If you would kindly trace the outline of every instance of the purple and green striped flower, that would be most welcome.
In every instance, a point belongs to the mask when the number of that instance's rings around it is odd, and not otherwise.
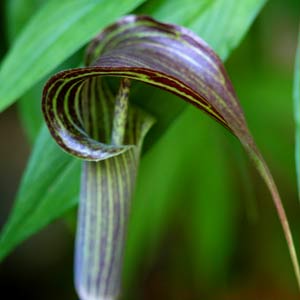
[[[76,241],[75,280],[77,292],[82,300],[93,299],[117,299],[120,293],[122,261],[127,222],[130,208],[130,201],[133,191],[143,140],[156,119],[129,102],[130,81],[135,80],[168,91],[205,112],[234,134],[240,141],[252,159],[270,190],[286,237],[297,279],[300,286],[300,273],[294,245],[285,213],[278,191],[267,166],[257,148],[249,131],[241,108],[231,83],[220,59],[206,43],[192,32],[179,26],[161,23],[149,17],[132,15],[123,18],[106,29],[92,41],[86,52],[85,67],[63,71],[53,76],[47,83],[44,89],[42,106],[45,119],[52,136],[65,151],[83,160],[79,214]],[[120,78],[120,86],[118,91],[113,90],[111,81],[108,77]]]

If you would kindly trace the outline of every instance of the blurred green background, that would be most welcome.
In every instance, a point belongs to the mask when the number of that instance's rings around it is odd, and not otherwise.
[[[124,299],[136,300],[161,299],[181,300],[212,299],[290,300],[300,298],[283,234],[268,191],[244,154],[237,140],[205,115],[190,106],[171,126],[167,131],[142,159],[129,229],[124,270]],[[272,0],[265,6],[241,44],[230,56],[225,65],[238,94],[250,128],[276,179],[288,214],[299,254],[300,217],[299,204],[297,197],[294,161],[294,132],[292,92],[294,59],[297,40],[300,6],[299,0]],[[9,295],[9,299],[76,299],[72,281],[73,247],[73,233],[65,220],[59,220],[22,244],[0,265],[0,288],[2,295]],[[19,119],[16,105],[1,113],[0,122],[0,227],[5,223],[30,151],[30,147]],[[8,48],[8,39],[5,26],[4,1],[1,1],[0,54],[2,58]],[[73,219],[71,213],[65,219]]]

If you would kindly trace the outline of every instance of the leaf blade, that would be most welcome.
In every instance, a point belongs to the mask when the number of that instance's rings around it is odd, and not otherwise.
[[[0,241],[0,259],[2,259],[22,240],[27,238],[36,232],[36,227],[41,228],[45,226],[55,218],[58,217],[73,207],[78,202],[79,184],[79,178],[80,166],[79,161],[74,161],[67,155],[58,149],[57,145],[50,139],[50,135],[44,125],[38,137],[30,160],[22,180],[21,186],[15,201],[13,209],[6,224],[1,232]]]
[[[217,52],[220,57],[224,60],[228,57],[228,49],[235,49],[243,37],[243,33],[247,32],[250,25],[254,20],[267,2],[267,0],[252,0],[245,2],[246,1],[226,0],[215,0],[211,9],[204,11],[202,18],[197,20],[190,25],[191,30],[197,32],[204,40],[208,41],[212,48]],[[214,24],[218,23],[219,28],[215,31]]]
[[[34,14],[47,0],[30,0],[25,2],[21,0],[10,0],[6,1],[6,5],[5,10],[6,14],[7,34],[10,43],[12,43],[22,30],[28,21]]]
[[[294,88],[293,92],[294,100],[294,109],[295,129],[295,153],[296,173],[297,177],[298,197],[300,201],[300,31],[299,29],[298,42],[296,53],[295,67],[294,76]]]
[[[0,70],[0,79],[2,83],[0,89],[0,111],[2,111],[11,104],[31,86],[44,76],[88,41],[104,26],[126,13],[137,7],[144,0],[126,0],[116,5],[115,2],[102,0],[90,0],[86,1],[78,0],[75,1],[69,0],[62,2],[58,0],[52,0],[47,3],[30,22],[22,34],[20,35],[13,48],[2,63]],[[37,27],[43,29],[37,31]],[[18,87],[14,84],[18,81]]]

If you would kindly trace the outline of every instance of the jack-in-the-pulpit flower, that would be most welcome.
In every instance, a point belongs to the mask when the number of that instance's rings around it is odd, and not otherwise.
[[[207,113],[238,137],[270,189],[287,241],[298,282],[300,278],[297,258],[287,219],[276,187],[271,175],[248,130],[244,116],[231,83],[219,58],[205,42],[189,30],[175,25],[161,23],[149,17],[132,15],[123,18],[106,29],[92,41],[86,52],[86,67],[63,71],[53,76],[46,84],[43,95],[43,111],[46,122],[52,135],[58,144],[67,152],[83,160],[80,200],[76,240],[75,281],[77,292],[82,300],[103,299],[117,299],[120,293],[120,283],[123,251],[131,197],[134,185],[143,139],[153,123],[153,118],[138,108],[128,103],[130,84],[130,80],[136,80],[169,91]],[[119,91],[113,91],[104,77],[121,77]]]

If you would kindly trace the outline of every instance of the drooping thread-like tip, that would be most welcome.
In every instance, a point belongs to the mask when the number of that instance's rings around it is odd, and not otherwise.
[[[287,216],[277,187],[273,178],[266,163],[260,153],[254,146],[248,148],[246,144],[246,149],[250,155],[258,171],[264,180],[271,194],[273,201],[275,207],[282,227],[287,244],[292,263],[297,282],[300,291],[300,273],[299,262],[296,251],[295,246]]]

